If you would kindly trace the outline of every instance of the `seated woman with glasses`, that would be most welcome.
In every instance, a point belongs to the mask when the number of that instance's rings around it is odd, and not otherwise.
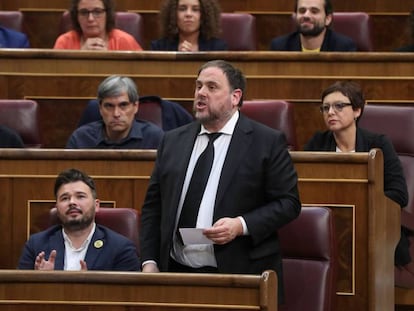
[[[73,27],[73,30],[67,32],[59,36],[56,41],[54,47],[56,49],[107,50],[131,50],[140,51],[142,48],[133,36],[119,29],[115,29],[115,14],[113,0],[71,0],[70,15]]]
[[[328,130],[324,132],[318,132],[305,144],[304,151],[324,151],[347,152],[367,152],[373,148],[378,148],[382,150],[384,161],[384,192],[387,197],[399,204],[401,208],[405,207],[408,203],[408,196],[407,187],[401,163],[390,140],[385,135],[370,132],[362,128],[358,127],[358,121],[362,116],[364,110],[365,100],[359,85],[349,81],[341,81],[333,84],[322,92],[322,104],[320,108],[325,124]],[[395,266],[401,266],[405,265],[411,261],[408,248],[409,242],[406,236],[406,229],[402,227],[401,238],[397,246],[395,254]]]
[[[218,37],[220,33],[221,22],[220,15],[221,11],[217,0],[164,0],[160,13],[161,39],[152,41],[150,50],[169,51],[193,52],[200,51],[210,51],[227,50],[228,48],[226,43]]]

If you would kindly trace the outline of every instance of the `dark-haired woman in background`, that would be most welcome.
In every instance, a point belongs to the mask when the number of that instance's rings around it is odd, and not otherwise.
[[[333,84],[323,91],[322,96],[322,104],[320,108],[325,123],[328,130],[323,132],[317,132],[308,142],[303,149],[307,151],[362,152],[367,152],[371,149],[376,148],[382,149],[384,161],[384,192],[387,197],[399,204],[401,208],[405,207],[408,203],[408,196],[407,187],[401,163],[390,140],[385,135],[370,132],[362,128],[358,127],[358,121],[362,116],[364,110],[365,100],[361,88],[355,83],[348,81],[341,81]],[[409,263],[411,259],[409,252],[409,241],[407,237],[409,229],[402,227],[400,240],[395,251],[395,266],[403,266]]]
[[[199,51],[208,51],[227,50],[227,44],[219,38],[221,26],[221,21],[220,17],[221,11],[217,0],[165,0],[161,8],[160,15],[161,39],[157,40],[151,42],[151,50],[192,52]]]

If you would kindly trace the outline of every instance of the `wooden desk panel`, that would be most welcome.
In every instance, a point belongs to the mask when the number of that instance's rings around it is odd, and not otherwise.
[[[48,272],[0,270],[0,309],[6,308],[10,311],[57,310],[67,311],[80,310],[115,310],[119,311],[146,310],[186,310],[190,311],[199,310],[223,311],[228,310],[254,310],[277,311],[277,277],[275,271],[266,271],[261,275],[189,274],[167,273],[150,274],[127,272],[100,272],[96,271],[80,272],[72,272],[54,271]]]

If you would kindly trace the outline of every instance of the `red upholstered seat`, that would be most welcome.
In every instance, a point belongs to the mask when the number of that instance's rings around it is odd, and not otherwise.
[[[255,18],[253,15],[246,13],[221,13],[221,22],[222,34],[221,38],[227,43],[229,50],[236,51],[252,51],[256,50],[256,23]]]
[[[414,141],[413,137],[414,131],[414,106],[402,106],[394,105],[366,105],[364,113],[359,122],[359,126],[373,132],[385,134],[391,140],[396,151],[401,161],[407,185],[409,197],[408,205],[401,211],[401,224],[414,232]],[[414,262],[412,262],[405,268],[396,268],[395,283],[398,286],[409,287],[414,289]],[[410,236],[410,253],[414,261],[414,236]]]
[[[38,117],[38,106],[37,102],[32,100],[10,99],[0,100],[0,124],[1,124],[15,130],[21,137],[26,147],[36,148],[41,147],[41,141]]]
[[[141,15],[137,13],[131,12],[115,12],[115,27],[124,31],[132,35],[141,46],[143,46],[143,20]],[[60,23],[60,33],[66,32],[72,29],[72,24],[69,11],[65,11],[62,15]]]
[[[139,213],[135,209],[127,208],[107,208],[101,207],[96,213],[95,219],[96,223],[107,227],[120,234],[128,238],[133,241],[136,246],[138,253],[139,251]],[[51,208],[49,215],[49,226],[61,223],[60,222],[57,216],[56,208]]]
[[[250,100],[248,101],[244,101],[240,111],[247,116],[252,119],[262,123],[272,128],[280,130],[285,133],[288,144],[290,150],[298,150],[296,132],[294,121],[294,106],[292,103],[282,100]]]
[[[336,293],[337,258],[338,254],[337,250],[333,214],[329,208],[321,207],[303,207],[299,217],[283,227],[279,231],[279,237],[283,260],[283,274],[285,293],[285,305],[279,306],[278,310],[285,311],[327,311],[334,310]]]
[[[333,17],[333,22],[332,26],[334,30],[349,37],[353,39],[357,46],[357,51],[372,51],[373,49],[372,43],[371,26],[370,19],[368,14],[364,12],[334,12]]]
[[[23,14],[19,11],[0,11],[0,25],[4,27],[8,28],[21,32],[23,31]]]

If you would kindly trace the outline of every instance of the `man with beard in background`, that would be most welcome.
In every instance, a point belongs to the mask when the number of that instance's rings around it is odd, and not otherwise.
[[[295,51],[310,52],[333,51],[341,52],[342,51],[356,51],[356,45],[352,39],[333,31],[330,27],[333,20],[333,10],[331,0],[296,0],[295,15],[295,20],[297,29],[295,32],[272,39],[270,49],[276,51]]]
[[[134,243],[127,238],[101,225],[95,224],[95,214],[98,210],[100,202],[96,197],[96,188],[93,179],[84,173],[76,169],[69,169],[59,174],[55,182],[54,191],[56,202],[57,215],[61,224],[53,226],[46,230],[32,235],[26,243],[18,265],[18,269],[51,270],[99,270],[122,271],[140,271],[140,263]]]

